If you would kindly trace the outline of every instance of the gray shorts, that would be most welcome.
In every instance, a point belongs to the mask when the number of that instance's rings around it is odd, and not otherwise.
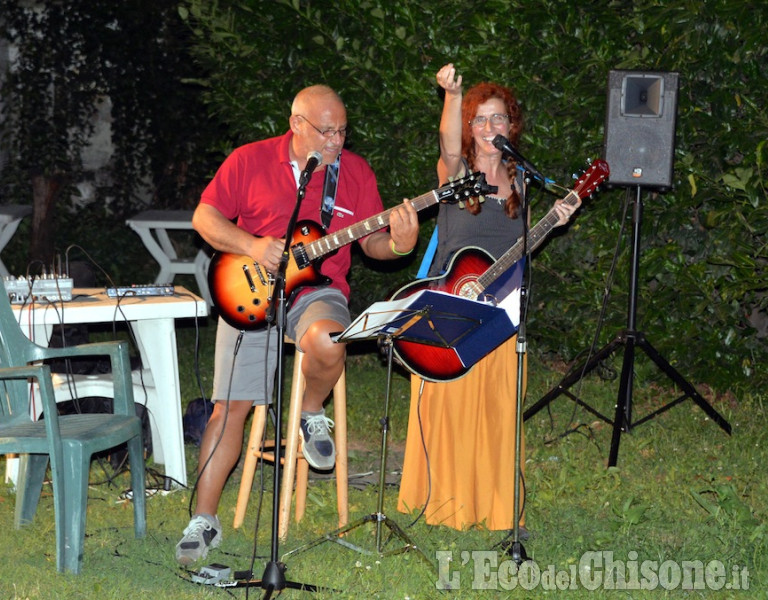
[[[241,332],[219,318],[217,329],[212,400],[249,400],[259,405],[271,402],[277,364],[277,333],[274,327],[244,332],[239,347],[235,349]],[[346,299],[338,289],[325,287],[313,290],[303,295],[289,308],[286,318],[286,335],[293,340],[300,340],[311,324],[318,320],[329,319],[336,321],[343,326],[340,331],[347,327],[351,321]]]

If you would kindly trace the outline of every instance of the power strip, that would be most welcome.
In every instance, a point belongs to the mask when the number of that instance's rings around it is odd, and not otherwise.
[[[4,277],[4,284],[11,304],[25,304],[32,301],[59,302],[72,300],[73,278],[44,275],[39,277]]]
[[[174,286],[170,284],[134,284],[130,286],[109,287],[106,290],[107,295],[112,298],[116,298],[140,296],[173,296],[175,292]]]

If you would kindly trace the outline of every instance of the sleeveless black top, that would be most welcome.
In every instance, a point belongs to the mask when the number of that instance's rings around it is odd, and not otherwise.
[[[510,219],[503,210],[506,199],[488,196],[482,204],[480,213],[475,215],[455,204],[441,204],[437,215],[438,237],[438,245],[429,272],[429,276],[435,276],[445,271],[451,258],[455,252],[469,246],[482,248],[496,259],[513,246],[523,233],[522,220],[520,216]]]

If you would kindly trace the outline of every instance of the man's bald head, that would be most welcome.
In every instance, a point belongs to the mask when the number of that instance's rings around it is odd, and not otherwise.
[[[339,95],[327,85],[314,85],[303,89],[294,97],[289,122],[294,135],[291,141],[290,153],[293,160],[297,160],[299,167],[303,167],[310,152],[320,152],[323,156],[322,164],[332,164],[341,152],[345,141],[347,122],[346,108]]]
[[[302,89],[295,97],[292,104],[291,115],[303,115],[311,112],[319,107],[338,108],[336,105],[344,106],[342,99],[333,89],[326,85],[318,84]]]

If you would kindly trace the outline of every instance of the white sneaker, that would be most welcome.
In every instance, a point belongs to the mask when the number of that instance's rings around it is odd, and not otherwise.
[[[300,427],[300,434],[302,441],[302,452],[309,465],[318,470],[331,470],[335,464],[335,445],[329,431],[334,425],[333,421],[325,416],[324,411],[317,413],[302,412]]]
[[[182,565],[190,565],[206,557],[210,548],[218,547],[222,540],[222,531],[219,519],[215,515],[213,518],[203,515],[195,515],[183,532],[184,536],[176,546],[176,561]]]

